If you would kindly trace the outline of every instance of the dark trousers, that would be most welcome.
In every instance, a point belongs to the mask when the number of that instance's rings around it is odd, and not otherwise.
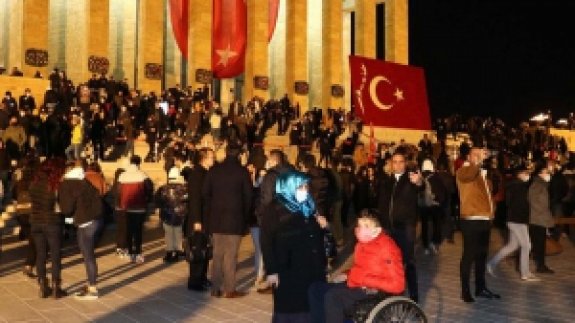
[[[485,273],[486,260],[488,253],[490,233],[490,221],[486,220],[466,220],[462,219],[460,223],[463,239],[463,253],[460,265],[460,276],[462,293],[470,293],[470,277],[472,264],[475,264],[475,282],[476,292],[486,288]]]
[[[116,232],[116,240],[117,248],[122,249],[127,249],[128,244],[127,241],[127,216],[125,211],[121,210],[115,210]]]
[[[212,278],[212,290],[220,290],[224,292],[232,292],[235,290],[236,278],[237,257],[241,240],[241,235],[221,234],[213,233],[213,245]]]
[[[104,158],[105,147],[104,146],[103,139],[101,138],[95,138],[97,139],[92,139],[93,153],[93,158],[97,161],[98,159],[103,160]]]
[[[404,228],[395,228],[390,230],[390,235],[401,250],[405,268],[405,274],[410,298],[416,302],[418,302],[418,287],[415,260],[415,246],[416,230],[415,226],[408,225]]]
[[[93,222],[87,226],[83,227],[78,227],[77,232],[77,238],[79,247],[83,257],[87,275],[88,282],[90,286],[95,286],[97,278],[97,266],[95,254],[95,247],[96,235],[103,223],[102,219],[91,221]]]
[[[357,301],[368,298],[366,291],[360,288],[350,288],[344,283],[330,283],[318,282],[311,285],[308,293],[308,297],[310,305],[310,310],[313,323],[340,323],[345,321],[345,313],[351,309]]]
[[[39,279],[46,279],[46,262],[48,249],[49,247],[51,258],[52,280],[57,282],[61,280],[61,246],[62,230],[60,224],[33,224],[31,228],[32,233],[36,247],[36,262],[37,274]]]
[[[532,245],[532,253],[533,257],[538,269],[544,268],[546,266],[545,261],[546,237],[546,228],[542,226],[530,224],[529,227],[529,232]]]
[[[137,255],[142,253],[142,238],[143,224],[145,216],[145,212],[130,212],[126,211],[127,223],[127,245],[128,251],[130,255]]]
[[[20,234],[23,238],[27,240],[27,245],[25,246],[26,252],[26,258],[24,264],[26,266],[34,266],[36,263],[36,249],[35,245],[34,238],[31,231],[31,226],[29,222],[29,215],[18,215],[18,220],[20,227]]]
[[[421,218],[421,237],[424,248],[428,249],[431,241],[437,246],[441,243],[442,239],[441,228],[442,230],[443,211],[442,207],[438,206],[434,207],[427,207],[422,209]],[[429,231],[430,221],[432,230],[431,240],[430,242]]]
[[[208,281],[207,276],[209,260],[205,260],[200,262],[189,262],[189,272],[188,285],[193,286],[201,286]]]

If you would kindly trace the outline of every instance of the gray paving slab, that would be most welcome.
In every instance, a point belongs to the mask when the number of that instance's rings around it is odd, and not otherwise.
[[[2,252],[0,256],[0,322],[270,322],[273,303],[270,295],[259,295],[252,290],[247,297],[233,300],[215,299],[204,293],[191,292],[186,289],[188,267],[185,261],[169,265],[163,263],[163,234],[155,218],[146,223],[144,251],[147,261],[141,265],[135,265],[115,256],[113,241],[115,231],[113,227],[108,229],[97,252],[98,257],[100,298],[95,301],[79,301],[70,296],[59,300],[38,298],[36,282],[21,274],[23,243],[11,236],[3,237]],[[424,255],[418,246],[416,254],[422,306],[431,322],[573,322],[575,317],[575,248],[571,240],[562,237],[564,252],[558,256],[548,257],[549,266],[557,272],[553,275],[541,275],[542,282],[521,282],[512,260],[504,260],[497,269],[497,278],[488,277],[489,288],[502,294],[502,300],[479,300],[473,304],[465,304],[459,298],[459,260],[461,253],[460,237],[456,234],[456,244],[443,244],[438,255]],[[74,241],[67,241],[65,245],[63,274],[64,288],[71,292],[78,291],[85,283],[85,268]],[[238,281],[243,282],[239,287],[250,290],[254,280],[251,238],[246,236],[241,245]],[[491,254],[500,248],[502,241],[494,230],[491,239]]]

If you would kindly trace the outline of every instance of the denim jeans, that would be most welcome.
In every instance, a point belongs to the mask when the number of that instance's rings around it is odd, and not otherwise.
[[[523,277],[530,275],[529,262],[529,256],[531,248],[531,244],[529,234],[529,229],[527,224],[507,222],[507,225],[509,229],[509,242],[489,261],[489,265],[492,267],[496,266],[501,260],[519,248],[520,248],[520,272]]]
[[[97,278],[97,266],[95,254],[95,237],[97,233],[103,225],[103,219],[98,219],[93,221],[88,225],[84,227],[79,226],[77,230],[77,236],[78,244],[84,260],[89,286],[95,286]]]
[[[82,144],[69,144],[71,145],[67,147],[65,151],[65,154],[69,161],[70,160],[76,160],[80,159],[81,154]],[[70,155],[73,154],[72,156]]]
[[[260,231],[261,231],[259,227],[251,227],[250,230],[254,246],[254,264],[256,275],[256,284],[258,279],[263,279],[265,274],[263,264],[262,254],[261,250],[260,241]]]
[[[163,223],[163,226],[165,234],[166,250],[167,252],[174,251],[181,251],[182,241],[182,225],[173,226],[165,223]]]

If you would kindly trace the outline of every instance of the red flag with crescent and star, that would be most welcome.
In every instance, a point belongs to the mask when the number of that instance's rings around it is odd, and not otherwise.
[[[269,0],[269,4],[268,31],[268,42],[270,42],[273,36],[277,22],[279,11],[280,0]]]
[[[366,124],[373,124],[373,126],[424,130],[431,130],[430,114],[427,96],[424,71],[422,68],[355,56],[350,56],[349,60],[351,72],[351,88],[352,102],[355,114]]]
[[[213,27],[212,42],[212,69],[214,77],[219,78],[232,78],[244,72],[245,64],[245,53],[247,38],[247,9],[246,0],[213,0],[213,18],[212,23]]]
[[[169,3],[171,24],[174,37],[184,59],[188,60],[188,38],[189,16],[189,0],[170,0]]]

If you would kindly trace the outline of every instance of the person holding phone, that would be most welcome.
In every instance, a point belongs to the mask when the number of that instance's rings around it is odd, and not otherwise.
[[[408,166],[405,155],[400,150],[393,153],[391,160],[391,169],[392,171],[390,175],[384,174],[380,182],[378,196],[378,201],[379,221],[401,249],[403,259],[405,266],[405,274],[408,286],[409,296],[415,302],[419,302],[417,278],[415,263],[415,248],[416,230],[418,207],[418,195],[424,188],[424,181],[421,173],[415,164]]]
[[[494,214],[494,206],[491,193],[491,182],[487,176],[487,170],[482,168],[483,162],[487,157],[487,151],[482,148],[474,147],[470,151],[467,159],[461,168],[457,171],[456,176],[460,199],[460,208],[461,218],[460,223],[463,240],[463,253],[460,265],[460,276],[462,292],[461,297],[464,302],[471,303],[475,301],[471,294],[470,283],[471,270],[473,263],[475,266],[475,296],[488,299],[499,299],[500,295],[494,293],[487,288],[485,279],[486,263],[489,247],[489,240],[491,224]]]

